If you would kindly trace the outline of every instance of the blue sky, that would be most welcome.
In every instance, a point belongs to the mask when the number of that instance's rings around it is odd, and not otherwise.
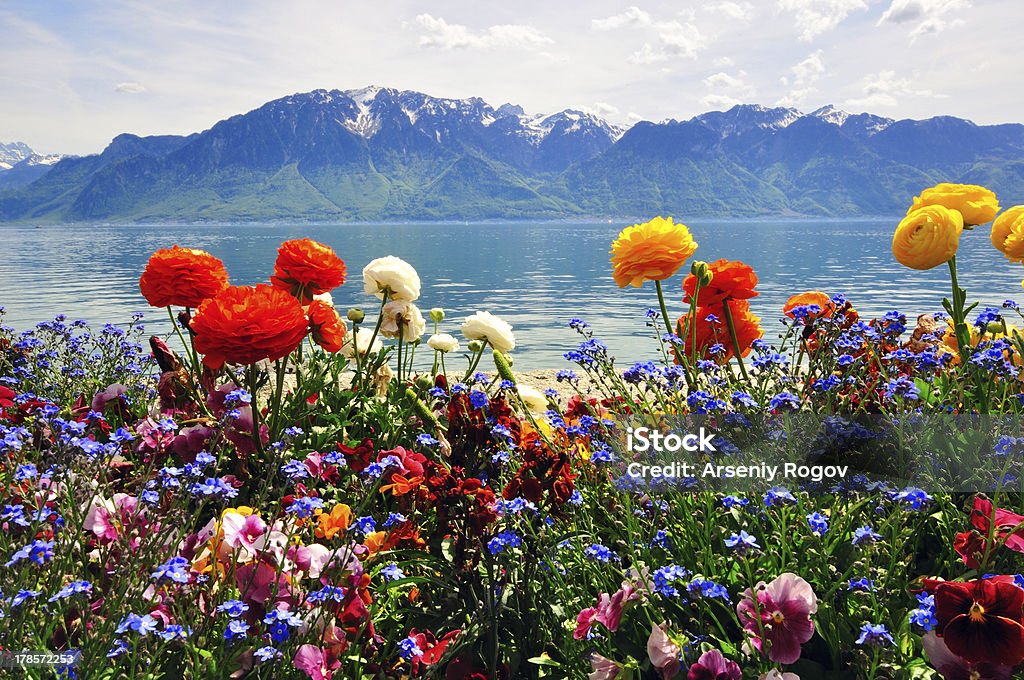
[[[1024,122],[1024,89],[1017,87],[1024,64],[1018,28],[1024,13],[1020,0],[799,0],[617,1],[559,2],[523,0],[516,2],[379,0],[202,2],[189,0],[44,2],[12,0],[0,6],[0,141],[24,140],[39,151],[82,154],[100,151],[117,133],[163,134],[195,132],[277,97],[318,88],[350,89],[375,84],[448,97],[481,96],[492,104],[519,103],[529,112],[547,112],[569,107],[589,109],[623,125],[638,119],[682,119],[739,102],[794,106],[808,112],[828,102],[849,111],[869,111],[897,118],[953,114],[983,123]]]

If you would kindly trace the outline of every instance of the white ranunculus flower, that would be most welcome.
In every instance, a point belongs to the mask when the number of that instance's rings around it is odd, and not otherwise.
[[[464,336],[471,340],[486,340],[495,349],[503,353],[507,353],[515,348],[515,341],[512,326],[506,322],[488,312],[484,311],[475,313],[467,318],[461,326],[461,330]]]
[[[458,340],[450,334],[442,333],[432,335],[427,342],[428,346],[435,350],[446,353],[458,351],[460,346]]]
[[[359,328],[354,332],[348,332],[345,337],[341,350],[342,355],[350,359],[354,357],[355,353],[353,345],[353,338],[355,341],[355,348],[357,348],[360,356],[366,356],[369,350],[369,354],[375,354],[382,348],[382,344],[379,339],[374,339],[372,347],[370,345],[370,341],[373,336],[372,330],[363,328]]]
[[[387,256],[371,261],[363,270],[364,292],[383,299],[384,291],[388,291],[389,299],[414,301],[419,297],[421,284],[420,279],[416,271],[409,263],[395,256]]]
[[[549,408],[547,397],[539,390],[531,386],[522,384],[517,384],[516,389],[527,408],[534,413],[546,413]]]
[[[407,342],[411,342],[422,336],[426,329],[426,323],[418,307],[410,302],[402,300],[395,300],[387,302],[383,309],[383,320],[380,327],[380,333],[389,338],[397,338],[401,332],[402,339]]]
[[[334,307],[334,302],[331,293],[329,291],[314,295],[313,299],[323,302],[332,307]]]

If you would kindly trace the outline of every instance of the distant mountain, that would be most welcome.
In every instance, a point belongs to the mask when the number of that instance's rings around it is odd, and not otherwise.
[[[24,186],[45,175],[53,165],[64,157],[59,155],[42,155],[35,152],[27,145],[21,142],[5,143],[0,142],[0,190]]]
[[[717,215],[861,215],[899,212],[921,187],[940,181],[982,182],[997,191],[1005,204],[1024,201],[1024,125],[979,126],[954,117],[898,121],[869,114],[850,114],[828,106],[807,114],[793,109],[743,105],[682,121],[640,122],[625,131],[588,112],[570,109],[550,115],[529,115],[511,103],[494,108],[480,99],[442,99],[411,91],[372,87],[355,90],[318,90],[279,99],[190,136],[117,136],[100,155],[63,159],[22,186],[5,186],[0,173],[0,219],[25,221],[312,220],[547,218],[582,216]],[[12,156],[25,150],[0,146]]]

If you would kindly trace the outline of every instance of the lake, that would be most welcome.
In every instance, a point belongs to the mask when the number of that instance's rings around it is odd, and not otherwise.
[[[443,307],[449,315],[441,330],[457,335],[462,318],[476,310],[487,310],[512,323],[519,346],[513,354],[517,370],[566,366],[562,353],[576,345],[576,334],[565,325],[572,316],[586,319],[623,364],[655,356],[656,344],[644,323],[644,310],[657,306],[653,283],[641,289],[618,289],[611,277],[608,251],[623,223],[473,223],[294,225],[86,225],[24,226],[0,225],[0,305],[7,308],[5,323],[21,330],[61,313],[95,323],[124,323],[135,310],[147,311],[148,330],[163,334],[171,330],[164,311],[148,308],[138,289],[138,279],[151,252],[175,244],[208,250],[225,262],[234,284],[251,284],[269,280],[279,243],[285,239],[309,237],[332,246],[348,265],[349,282],[333,293],[340,311],[356,305],[375,315],[377,301],[362,293],[361,268],[374,257],[399,255],[417,268],[423,282],[421,308]],[[940,310],[942,296],[950,294],[946,267],[920,273],[895,263],[889,250],[896,219],[831,220],[812,219],[696,220],[688,223],[699,245],[696,257],[708,261],[723,258],[744,260],[759,273],[761,295],[750,302],[773,340],[780,328],[781,306],[792,293],[813,289],[846,293],[864,317],[898,309],[910,315]],[[964,234],[958,258],[962,283],[971,299],[996,307],[1006,298],[1020,298],[1024,267],[1009,262],[989,243],[987,226]],[[672,314],[682,313],[681,274],[667,283],[668,305]]]

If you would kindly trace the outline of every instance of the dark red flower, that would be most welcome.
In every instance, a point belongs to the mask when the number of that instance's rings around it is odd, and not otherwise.
[[[367,438],[354,447],[350,447],[340,442],[336,446],[338,450],[345,456],[347,465],[353,472],[358,473],[362,472],[369,464],[374,450],[374,444],[371,439]]]
[[[16,395],[16,393],[7,387],[0,384],[0,410],[14,405],[13,399]]]
[[[994,508],[992,502],[979,496],[974,499],[971,517],[972,524],[983,536],[987,537],[994,527],[996,541],[1004,539],[1004,545],[1008,548],[1017,552],[1024,552],[1024,515],[1020,515],[1004,509]]]
[[[938,621],[936,630],[951,652],[971,663],[1000,663],[1013,666],[1024,660],[1024,590],[1004,581],[978,580],[970,582],[941,582],[935,588],[935,614]]]
[[[972,569],[980,569],[980,558],[984,556],[987,544],[984,536],[975,531],[958,533],[955,537],[954,542],[954,549],[960,555],[965,566]]]

